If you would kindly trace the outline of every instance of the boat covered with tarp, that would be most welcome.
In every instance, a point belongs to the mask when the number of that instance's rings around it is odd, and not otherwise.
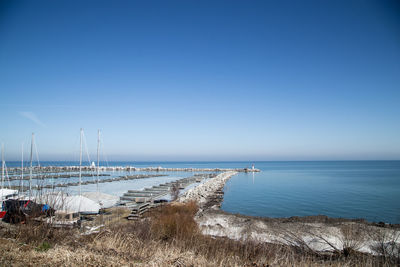
[[[44,194],[36,198],[36,202],[43,204],[46,204],[58,211],[63,211],[78,212],[81,214],[98,214],[101,207],[98,203],[88,198],[81,195],[69,195],[63,192],[56,192],[52,193]]]
[[[54,215],[54,209],[47,205],[43,204],[39,204],[33,201],[29,200],[7,199],[9,200],[3,201],[3,207],[2,207],[5,212],[3,219],[4,222],[11,223],[18,223],[25,222],[28,218],[47,217]]]

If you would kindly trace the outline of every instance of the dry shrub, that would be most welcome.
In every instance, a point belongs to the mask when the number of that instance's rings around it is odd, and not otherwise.
[[[156,210],[150,214],[151,228],[152,235],[150,239],[160,240],[180,249],[182,253],[190,251],[196,255],[200,255],[216,265],[223,266],[266,266],[267,264],[278,265],[292,265],[317,266],[321,265],[342,266],[352,265],[357,266],[365,266],[383,263],[381,259],[368,254],[355,252],[365,241],[366,230],[364,226],[353,224],[346,225],[341,228],[343,248],[347,251],[337,249],[338,253],[323,253],[317,252],[308,247],[299,247],[299,242],[292,245],[261,243],[250,241],[237,241],[226,238],[214,237],[202,235],[194,219],[194,216],[198,209],[195,203],[191,203],[183,204],[167,205]]]
[[[173,202],[174,201],[179,197],[180,190],[179,188],[179,184],[180,183],[177,182],[173,183],[173,184],[170,191]]]
[[[198,210],[198,205],[194,202],[188,202],[190,203],[183,204],[167,205],[160,208],[152,212],[150,216],[152,220],[151,228],[151,232],[158,238],[162,240],[171,240],[176,239],[180,240],[190,238],[198,234],[198,228],[197,224],[194,219],[194,216]]]
[[[15,238],[21,242],[34,246],[39,246],[46,243],[50,245],[56,244],[62,242],[66,242],[72,240],[74,236],[74,229],[64,228],[55,228],[45,223],[41,223],[27,222],[26,224],[22,224],[17,227],[15,233]]]
[[[346,256],[348,256],[358,250],[364,245],[366,236],[368,230],[365,225],[356,223],[357,224],[353,223],[349,224],[344,224],[340,226],[340,230],[342,235],[341,239],[342,247],[342,253]]]
[[[400,232],[396,230],[386,229],[380,229],[370,233],[371,239],[376,240],[375,244],[372,247],[373,250],[384,258],[385,262],[389,262],[393,264],[396,264],[400,266]]]
[[[389,266],[396,262],[382,258],[360,253],[351,253],[348,257],[344,257],[343,253],[333,254],[316,253],[310,250],[299,249],[298,247],[281,244],[258,243],[251,241],[237,241],[226,238],[206,236],[201,234],[194,217],[198,209],[196,204],[193,202],[184,204],[169,204],[153,210],[143,219],[135,222],[124,220],[116,221],[111,225],[105,227],[100,233],[82,236],[77,233],[75,229],[56,229],[43,225],[20,225],[15,232],[16,241],[10,250],[5,252],[1,258],[13,263],[17,261],[27,263],[36,258],[36,265],[50,264],[74,266],[94,265],[101,266],[113,264],[118,265],[149,266],[269,266],[333,266]],[[358,230],[344,227],[343,232],[346,237],[345,243],[351,246],[358,245],[352,243]],[[19,242],[30,244],[29,249],[22,251]],[[48,261],[57,258],[57,262]]]
[[[189,251],[204,258],[213,263],[222,266],[243,266],[247,265],[256,266],[265,266],[269,263],[274,262],[278,262],[277,255],[284,258],[300,260],[298,252],[291,247],[272,244],[264,244],[251,241],[237,241],[226,238],[216,238],[204,235],[200,232],[194,217],[198,210],[198,205],[194,202],[190,202],[183,204],[174,204],[161,207],[151,212],[148,217],[151,222],[151,231],[152,235],[150,238],[171,244],[175,247],[179,248],[182,253]],[[293,263],[290,259],[287,264]]]

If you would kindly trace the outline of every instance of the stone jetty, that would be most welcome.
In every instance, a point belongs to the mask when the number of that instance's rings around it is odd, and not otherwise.
[[[204,205],[212,203],[219,204],[223,196],[223,192],[222,190],[227,180],[231,178],[232,176],[237,174],[239,172],[233,171],[228,171],[217,175],[217,176],[198,186],[189,190],[178,199],[179,202],[195,201],[199,204],[200,208],[205,208]],[[211,201],[217,197],[218,201]]]

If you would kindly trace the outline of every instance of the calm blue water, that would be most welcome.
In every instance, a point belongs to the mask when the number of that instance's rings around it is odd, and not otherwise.
[[[382,221],[392,223],[400,223],[400,161],[330,161],[312,162],[255,162],[255,167],[261,169],[261,173],[241,173],[231,178],[224,187],[225,194],[222,209],[228,212],[254,216],[281,217],[317,215],[321,214],[333,217],[356,218],[364,218],[370,221]],[[153,166],[172,167],[185,167],[204,168],[209,167],[232,168],[242,168],[251,166],[251,162],[109,162],[108,166],[123,166],[127,165],[141,167]],[[78,165],[78,162],[41,162],[41,166],[52,165]],[[19,162],[8,162],[7,167],[19,166]],[[170,174],[171,175],[192,175],[182,173]]]
[[[392,223],[400,223],[400,161],[343,161],[339,162],[257,162],[255,166],[263,171],[261,173],[249,174],[242,173],[231,178],[224,187],[225,194],[222,209],[228,212],[255,216],[278,217],[317,215],[321,214],[333,217],[356,218],[364,218],[370,221],[382,221]]]

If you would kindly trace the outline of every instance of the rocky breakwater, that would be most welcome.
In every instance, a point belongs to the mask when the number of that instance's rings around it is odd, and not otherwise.
[[[219,206],[223,196],[223,188],[227,180],[231,178],[232,176],[238,173],[235,171],[228,171],[222,173],[198,186],[189,190],[181,196],[178,200],[180,202],[196,201],[200,208],[200,212],[207,209],[214,208],[219,208]]]

